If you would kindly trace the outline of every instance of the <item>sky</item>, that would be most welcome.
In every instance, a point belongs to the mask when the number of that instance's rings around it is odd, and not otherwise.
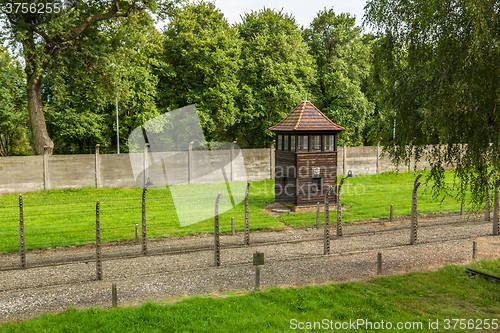
[[[319,11],[325,8],[333,8],[336,14],[347,12],[356,16],[356,25],[361,26],[366,0],[335,0],[331,1],[321,0],[234,0],[215,0],[215,4],[224,14],[229,23],[236,23],[241,21],[240,16],[253,10],[258,10],[265,7],[267,8],[279,10],[283,9],[283,12],[291,14],[294,16],[298,24],[307,28]]]

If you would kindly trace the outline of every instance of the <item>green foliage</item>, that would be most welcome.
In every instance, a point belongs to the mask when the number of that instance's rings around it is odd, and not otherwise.
[[[235,130],[242,146],[261,147],[268,147],[275,136],[267,129],[278,123],[298,104],[305,99],[316,74],[313,67],[312,58],[307,51],[307,45],[303,40],[300,29],[293,17],[287,14],[269,9],[244,14],[242,23],[238,25],[240,35],[243,40],[242,53],[242,66],[239,73],[240,83],[240,92],[238,99],[241,115],[238,126]]]
[[[238,92],[238,81],[237,74],[240,68],[241,41],[237,30],[229,25],[221,12],[217,9],[212,2],[200,2],[187,4],[175,11],[173,17],[164,33],[165,39],[163,46],[163,60],[162,67],[158,68],[160,78],[159,91],[159,106],[167,111],[195,103],[207,141],[231,141],[235,139],[232,129],[240,117],[235,98]]]
[[[0,328],[4,332],[76,331],[83,332],[105,331],[110,332],[135,332],[139,331],[158,332],[170,331],[237,332],[280,332],[292,330],[297,322],[322,323],[324,319],[334,324],[329,330],[335,330],[335,322],[347,322],[362,319],[372,322],[391,322],[393,331],[398,323],[419,322],[423,326],[404,330],[411,332],[429,331],[429,322],[438,320],[440,330],[445,329],[445,319],[462,318],[468,320],[486,319],[498,321],[499,304],[498,300],[499,284],[479,277],[474,279],[469,278],[461,266],[447,266],[436,272],[417,273],[373,279],[369,281],[284,289],[271,288],[261,292],[251,292],[242,296],[233,296],[218,298],[196,296],[167,305],[147,303],[139,307],[108,309],[91,308],[84,310],[70,309],[58,315],[50,314],[20,323],[5,323]],[[487,266],[491,274],[500,275],[500,260],[471,263],[472,268],[483,270]],[[380,330],[365,330],[364,325],[354,329],[350,326],[342,332],[376,332]]]
[[[5,35],[13,46],[20,46],[25,64],[27,96],[27,107],[32,135],[32,146],[34,154],[42,154],[45,146],[53,148],[54,144],[47,130],[43,107],[42,93],[57,96],[56,103],[49,111],[54,127],[63,126],[61,118],[69,114],[73,115],[73,123],[85,123],[72,133],[72,126],[66,126],[63,130],[64,135],[60,141],[76,138],[87,143],[103,139],[103,129],[89,131],[89,127],[102,126],[103,118],[88,115],[89,111],[99,114],[104,107],[100,77],[105,76],[110,64],[105,61],[115,62],[117,72],[119,65],[127,69],[127,78],[136,85],[146,89],[146,96],[137,93],[124,103],[129,117],[137,108],[141,111],[155,105],[155,90],[149,89],[157,83],[147,83],[152,77],[127,68],[128,64],[137,62],[137,53],[130,50],[144,48],[139,57],[149,59],[148,46],[154,44],[150,39],[151,35],[145,34],[146,38],[141,40],[151,42],[143,45],[126,45],[130,40],[136,38],[144,29],[152,26],[151,20],[144,10],[161,11],[172,7],[173,1],[75,1],[67,2],[68,8],[64,8],[58,1],[59,8],[41,13],[37,10],[11,9],[16,6],[16,1],[6,0],[0,4],[0,18],[8,28]],[[120,25],[121,19],[134,16],[135,19],[143,14],[140,24],[133,25],[127,24],[128,30],[118,31],[124,27]],[[120,62],[116,54],[112,56],[108,50],[118,51],[130,51]],[[43,88],[42,79],[50,73],[50,77]],[[132,115],[128,126],[133,126],[135,121]],[[143,102],[138,108],[137,101]],[[48,8],[48,1],[41,1],[45,3]],[[131,131],[126,127],[124,132]],[[139,66],[144,64],[139,61]]]
[[[498,1],[490,0],[469,1],[441,0],[422,1],[392,0],[373,0],[368,3],[367,21],[379,32],[380,40],[374,56],[383,60],[377,64],[381,87],[384,92],[378,102],[384,108],[387,122],[393,123],[395,112],[396,134],[393,140],[390,131],[391,126],[384,126],[380,135],[391,157],[396,161],[407,160],[413,153],[418,157],[422,155],[422,144],[447,145],[436,147],[426,156],[431,160],[435,181],[441,190],[443,166],[453,165],[460,180],[460,189],[463,195],[467,189],[471,189],[475,201],[479,202],[484,195],[486,176],[493,166],[500,171],[500,81],[498,75],[500,68],[500,14]]]
[[[121,145],[123,152],[127,150],[126,140],[133,129],[160,113],[156,107],[157,77],[153,72],[153,67],[159,64],[158,56],[160,51],[162,38],[155,28],[149,14],[142,12],[111,22],[107,21],[86,30],[79,42],[70,47],[68,51],[53,61],[47,70],[47,74],[44,80],[44,95],[49,134],[54,140],[59,152],[73,145],[94,146],[98,143],[102,145],[116,145],[116,117],[115,104],[118,100]]]
[[[26,155],[30,153],[27,123],[27,113],[25,105],[26,92],[23,86],[25,76],[20,65],[12,60],[8,50],[0,46],[0,139],[0,156],[19,155]]]
[[[178,1],[136,1],[120,2],[117,9],[114,1],[76,1],[66,10],[56,14],[6,13],[4,3],[0,7],[0,18],[7,28],[5,35],[14,49],[23,51],[16,56],[24,58],[26,66],[27,105],[35,155],[43,152],[43,147],[55,145],[54,153],[87,152],[97,144],[116,147],[115,103],[119,105],[120,140],[121,151],[128,151],[127,138],[133,129],[161,113],[195,103],[207,141],[232,141],[236,139],[241,147],[268,147],[275,136],[267,129],[279,121],[307,96],[333,120],[346,128],[340,139],[350,139],[350,145],[364,144],[363,136],[374,107],[365,97],[364,88],[369,65],[371,40],[360,38],[360,31],[349,14],[335,15],[332,10],[321,11],[308,30],[303,32],[292,16],[281,11],[266,9],[245,14],[242,23],[231,26],[213,3],[206,1],[191,3],[175,8]],[[156,31],[151,16],[152,12],[171,19],[163,34]],[[82,24],[87,19],[93,22],[88,25]]]
[[[375,143],[381,141],[382,137],[385,136],[384,142],[392,141],[394,130],[394,109],[391,101],[394,96],[393,86],[388,85],[391,80],[391,73],[394,68],[398,66],[402,66],[402,58],[398,53],[384,52],[384,50],[392,47],[391,40],[383,37],[376,37],[373,35],[365,35],[365,38],[371,40],[372,64],[367,81],[366,95],[375,106],[374,114],[368,121],[369,124],[366,129],[366,135],[368,140]]]
[[[318,99],[314,104],[335,123],[346,128],[339,137],[339,145],[345,140],[349,140],[349,145],[361,145],[366,142],[363,136],[363,131],[366,126],[366,122],[374,112],[374,105],[368,100],[363,91],[363,86],[368,76],[371,64],[370,44],[361,37],[361,29],[355,26],[355,18],[349,14],[336,15],[332,9],[325,9],[318,13],[317,17],[312,21],[310,28],[304,30],[304,37],[309,47],[309,51],[315,60],[317,71],[317,78],[314,88],[314,96]]]
[[[223,15],[212,3],[199,2],[194,4],[187,4],[175,11],[173,18],[165,32],[163,64],[158,70],[160,81],[159,106],[165,110],[169,110],[195,102],[206,137],[213,141],[230,141],[237,139],[241,147],[259,147],[268,146],[274,137],[268,128],[276,124],[305,97],[315,74],[311,57],[307,52],[307,46],[302,39],[301,31],[292,16],[267,9],[245,15],[242,23],[234,27],[230,27]]]

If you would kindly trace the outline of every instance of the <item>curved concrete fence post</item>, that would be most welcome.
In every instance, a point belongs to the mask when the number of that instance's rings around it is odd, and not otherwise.
[[[326,255],[330,253],[330,234],[329,215],[329,204],[328,199],[329,195],[333,189],[334,188],[330,185],[325,193],[324,202],[324,254]]]
[[[346,177],[345,177],[343,178],[342,178],[340,183],[339,185],[337,197],[337,236],[342,236],[342,219],[341,200],[341,190],[344,183],[346,179]]]
[[[418,234],[417,236],[418,228],[418,198],[417,193],[418,187],[422,184],[419,180],[422,176],[421,172],[416,178],[414,184],[412,195],[411,221],[411,225],[410,232],[411,230],[410,239],[410,244],[412,245],[416,243],[418,239]]]

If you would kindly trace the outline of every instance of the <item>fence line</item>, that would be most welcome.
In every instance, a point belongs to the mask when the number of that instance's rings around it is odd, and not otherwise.
[[[84,193],[87,190],[54,192],[34,192],[20,195],[22,202],[16,203],[13,196],[5,196],[0,203],[0,239],[0,253],[20,251],[19,228],[24,232],[26,239],[26,249],[31,250],[66,246],[90,244],[94,242],[92,234],[94,229],[92,216],[95,211],[95,203],[98,199],[100,203],[101,241],[136,240],[136,224],[141,224],[141,244],[145,244],[143,254],[147,255],[147,237],[167,237],[189,233],[210,232],[209,227],[203,223],[180,229],[175,205],[171,197],[170,188],[147,188],[147,197],[141,198],[139,188],[125,189],[119,191],[111,190]],[[248,192],[245,211],[243,202],[234,202],[233,208],[228,211],[226,206],[221,217],[221,232],[232,232],[232,227],[230,221],[231,217],[235,218],[234,231],[246,231],[246,237],[249,237],[249,200],[272,201],[274,188],[272,182],[264,181],[253,187],[253,194]],[[252,228],[268,228],[270,221],[252,220]],[[148,207],[148,230],[146,234],[146,199]],[[20,220],[25,223],[20,225]],[[249,189],[250,183],[246,183]]]
[[[88,187],[142,187],[144,183],[138,185],[135,178],[130,158],[132,154],[100,154],[100,146],[96,145],[95,154],[81,155],[48,155],[48,149],[43,156],[32,156],[0,157],[0,194],[25,192],[46,189]],[[399,169],[387,158],[381,156],[380,146],[367,146],[363,147],[340,147],[337,153],[337,170],[339,175],[346,175],[346,170],[352,170],[354,174],[374,174],[386,171],[393,171]],[[275,153],[274,148],[244,149],[239,150],[243,158],[244,170],[238,167],[232,162],[228,167],[229,179],[236,180],[261,180],[274,178],[274,159]],[[173,152],[168,162],[178,169],[177,179],[183,183],[209,182],[210,178],[194,178],[194,162],[201,157],[202,151],[194,151],[191,146],[187,152]],[[416,164],[413,159],[410,164],[412,168],[419,169],[430,168],[429,162],[420,161]],[[233,162],[236,155],[235,143],[229,151],[215,151],[221,154],[227,154]],[[146,154],[137,153],[137,160],[147,165]]]
[[[139,189],[128,189],[134,196],[118,199],[120,208],[111,206],[104,200],[97,200],[95,227],[92,222],[92,212],[94,208],[90,202],[88,206],[77,209],[75,202],[86,203],[88,200],[79,199],[73,200],[71,191],[60,201],[46,204],[45,193],[31,194],[23,198],[22,194],[19,195],[19,243],[15,246],[16,231],[2,223],[1,238],[5,241],[0,244],[0,252],[7,252],[19,249],[21,257],[21,268],[26,266],[25,248],[27,244],[28,249],[44,248],[58,246],[86,244],[92,244],[92,231],[96,231],[96,262],[99,257],[101,240],[116,240],[129,239],[131,244],[137,237],[137,221],[140,215],[142,219],[142,247],[136,254],[148,255],[146,227],[146,198],[148,201],[148,228],[152,233],[150,237],[168,237],[168,226],[173,223],[165,219],[166,214],[175,215],[175,208],[173,204],[165,205],[170,193],[168,188],[153,188],[148,191],[148,199],[146,195],[147,187],[143,187],[142,192],[141,208],[139,208]],[[221,232],[232,233],[233,225],[230,221],[239,212],[236,216],[238,228],[244,236],[244,244],[248,246],[250,218],[249,214],[250,188],[256,189],[247,181],[245,195],[245,204],[241,203],[235,210],[229,211],[222,217]],[[324,254],[329,254],[330,234],[328,194],[336,189],[329,187],[325,199],[325,207]],[[412,196],[412,223],[409,227],[416,240],[417,214],[417,205],[416,190],[419,184],[420,174],[415,180]],[[493,225],[498,229],[497,211],[498,201],[496,193]],[[10,219],[3,220],[14,222],[17,218],[14,213],[18,206],[12,205],[6,205],[13,211]],[[252,228],[258,230],[261,225],[259,220],[252,217]],[[337,222],[337,237],[342,236],[341,223],[341,217]],[[271,182],[266,185],[264,181],[264,188],[271,193],[274,189]],[[202,222],[202,227],[205,232],[210,232],[211,225],[205,226]],[[314,225],[314,216],[310,215],[310,224]],[[38,223],[37,218],[44,218],[44,223]],[[121,219],[122,224],[115,224],[115,219]],[[102,216],[104,211],[104,224],[101,226]],[[219,233],[219,223],[217,223],[217,236]],[[338,194],[339,200],[341,192],[339,187]],[[16,226],[15,222],[11,223],[12,227]],[[216,213],[218,222],[220,216]],[[257,197],[252,196],[252,201]]]
[[[95,221],[95,252],[94,256],[96,263],[96,279],[101,280],[103,275],[102,270],[101,239],[101,230],[102,232],[100,221],[100,202],[97,201],[95,213],[96,218]],[[328,219],[329,214],[328,194],[325,197],[326,212],[325,216],[324,243],[324,254],[330,254],[330,225]],[[214,243],[215,265],[220,266],[220,243],[218,239],[219,235],[218,224],[219,215],[217,211],[217,202],[216,204],[214,237],[216,237]],[[241,243],[237,242],[236,241],[235,246],[241,246]],[[311,217],[311,226],[315,220]],[[330,193],[333,188],[332,188],[326,193]],[[342,237],[337,235],[335,238]],[[387,230],[383,232],[391,231],[392,230]],[[407,228],[412,229],[408,225]],[[348,236],[356,236],[352,234]],[[393,229],[396,230],[403,230],[401,229]],[[307,239],[302,241],[308,241]]]

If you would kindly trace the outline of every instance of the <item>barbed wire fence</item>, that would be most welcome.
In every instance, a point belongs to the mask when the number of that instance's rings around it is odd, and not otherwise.
[[[197,223],[183,227],[179,226],[176,209],[169,187],[152,187],[147,190],[144,205],[142,200],[143,188],[113,189],[97,189],[63,190],[25,193],[21,196],[5,195],[0,202],[0,240],[0,270],[49,265],[83,261],[88,262],[96,260],[96,202],[99,201],[100,239],[102,243],[102,259],[132,257],[189,251],[199,249],[213,249],[214,242],[210,235],[214,233],[213,217]],[[266,200],[273,197],[274,181],[264,181],[250,186],[251,191],[245,191],[251,204],[248,211],[244,200],[228,211],[221,214],[219,229],[222,245],[226,247],[258,244],[261,240],[257,236],[248,237],[250,231],[270,228],[269,221],[255,213],[255,207],[261,207]],[[168,238],[193,234],[206,234],[202,237],[190,237],[173,245],[169,244]],[[140,237],[142,233],[143,208],[147,230],[147,253],[143,251],[144,243]],[[498,201],[495,199],[493,225],[493,231],[499,230]],[[234,217],[236,235],[233,236],[231,222]],[[319,229],[319,233],[310,235],[319,239],[323,239],[320,234],[324,231]],[[242,182],[242,188],[246,188],[249,184]],[[36,261],[32,258],[31,253],[36,253]],[[283,242],[295,241],[283,238]],[[312,217],[311,226],[316,221]],[[195,212],[197,207],[190,207]],[[184,200],[193,199],[186,196]]]
[[[102,259],[143,255],[141,237],[142,229],[142,211],[144,206],[147,227],[148,247],[147,254],[153,255],[168,251],[181,251],[198,246],[200,240],[191,244],[187,240],[184,248],[175,248],[164,243],[165,238],[196,234],[213,234],[213,218],[183,227],[179,226],[176,208],[168,187],[152,187],[147,190],[144,205],[142,204],[142,188],[114,189],[68,189],[45,192],[29,192],[22,194],[22,201],[15,195],[4,195],[0,203],[0,261],[0,269],[5,269],[21,267],[18,254],[21,248],[20,235],[20,222],[23,221],[24,245],[27,255],[26,266],[37,266],[79,261],[95,260],[96,210],[96,202],[100,201],[100,235],[103,246]],[[249,235],[245,231],[245,200],[221,215],[220,234],[232,236],[232,219],[234,218],[235,233],[234,240],[225,240],[228,245],[244,244]],[[265,192],[269,196],[274,189],[271,181],[261,182],[262,188],[254,189],[254,193],[249,192],[250,200],[259,205],[266,200]],[[269,220],[253,216],[249,228],[256,230],[270,228]],[[29,253],[38,253],[37,262],[30,262]],[[213,241],[208,237],[203,247],[213,246]],[[184,197],[177,200],[193,200],[193,198]],[[63,247],[67,251],[60,251]]]

